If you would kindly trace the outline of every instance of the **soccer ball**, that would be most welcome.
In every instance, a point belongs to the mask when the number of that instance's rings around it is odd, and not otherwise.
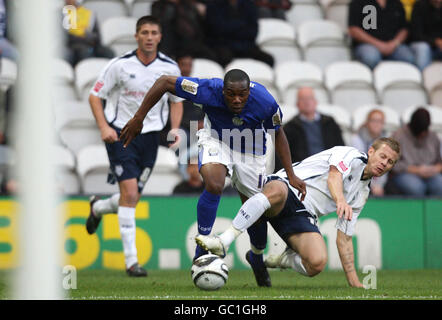
[[[191,271],[192,280],[197,287],[203,290],[217,290],[225,285],[228,278],[228,267],[222,259],[216,255],[212,254],[207,254],[202,256],[201,256],[195,260],[192,266]]]

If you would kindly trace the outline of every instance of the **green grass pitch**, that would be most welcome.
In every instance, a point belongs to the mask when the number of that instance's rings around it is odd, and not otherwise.
[[[190,271],[182,270],[178,271],[150,270],[148,278],[129,278],[123,271],[101,270],[85,270],[77,272],[77,289],[66,290],[66,299],[116,299],[133,300],[137,299],[160,300],[194,300],[206,299],[215,300],[219,299],[228,300],[275,300],[348,299],[352,300],[367,299],[383,300],[388,299],[442,300],[442,270],[381,270],[377,272],[377,289],[357,289],[348,287],[343,272],[339,271],[325,271],[313,278],[304,277],[290,270],[278,271],[271,271],[273,288],[257,288],[252,272],[247,270],[231,270],[227,284],[218,291],[203,291],[195,287],[190,276]],[[8,288],[11,272],[0,272],[0,299],[10,299],[10,294]],[[359,273],[360,282],[366,274]]]

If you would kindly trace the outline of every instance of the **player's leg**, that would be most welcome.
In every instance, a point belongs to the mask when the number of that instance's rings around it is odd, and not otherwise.
[[[286,268],[291,268],[303,275],[312,277],[320,273],[325,268],[327,261],[327,251],[324,239],[323,238],[320,233],[314,232],[307,232],[303,233],[294,234],[288,237],[287,242],[292,250],[288,249],[280,256],[279,267]],[[269,267],[268,261],[266,262]]]
[[[273,180],[266,184],[261,192],[257,193],[247,200],[247,196],[240,192],[240,196],[243,202],[243,204],[232,222],[232,225],[225,231],[217,237],[210,237],[198,236],[196,240],[201,246],[215,254],[223,256],[232,242],[243,232],[249,228],[266,212],[266,215],[270,217],[279,213],[284,207],[288,192],[288,187],[283,181]],[[255,231],[249,231],[253,246],[253,239],[255,236]]]
[[[88,218],[86,222],[86,228],[88,233],[91,234],[95,233],[97,229],[102,218],[102,214],[116,214],[118,210],[119,201],[120,197],[120,193],[117,193],[106,199],[101,199],[95,195],[91,196],[90,201],[90,213]]]
[[[227,173],[227,168],[222,163],[206,163],[200,167],[200,173],[203,179],[205,187],[204,191],[200,196],[197,205],[197,217],[198,233],[201,235],[209,235],[211,231],[216,218],[216,215],[222,192],[224,188],[225,180]],[[197,246],[194,259],[208,252],[198,245]]]
[[[136,178],[124,180],[119,182],[120,192],[120,197],[118,211],[118,222],[122,241],[127,273],[131,276],[146,276],[147,272],[139,266],[137,257],[136,238],[136,231],[135,208],[140,198],[140,194],[138,188],[138,182]]]

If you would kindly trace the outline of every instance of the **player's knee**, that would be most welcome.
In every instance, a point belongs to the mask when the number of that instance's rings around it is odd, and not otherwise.
[[[139,197],[138,190],[125,190],[125,192],[121,192],[120,199],[120,203],[122,203],[125,205],[129,206],[133,206],[137,204]]]
[[[213,194],[220,195],[222,194],[224,187],[224,182],[212,181],[206,181],[205,184],[205,189],[209,192]]]
[[[326,265],[327,261],[327,257],[328,256],[319,254],[314,256],[309,259],[309,267],[310,267],[308,271],[310,277],[316,276],[318,274],[323,271]]]
[[[263,193],[269,200],[269,202],[273,205],[271,206],[281,203],[285,202],[287,195],[288,190],[285,184],[279,181],[273,181],[265,185],[263,192]]]

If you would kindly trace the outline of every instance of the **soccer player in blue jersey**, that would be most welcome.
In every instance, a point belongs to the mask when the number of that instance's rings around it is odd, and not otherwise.
[[[285,134],[281,126],[282,113],[276,101],[260,83],[251,82],[247,74],[241,70],[235,69],[226,73],[224,79],[202,79],[186,77],[163,76],[158,79],[146,95],[140,108],[134,116],[122,130],[120,139],[126,147],[141,131],[143,120],[156,102],[167,92],[189,100],[201,106],[206,114],[204,128],[198,131],[199,161],[200,173],[204,181],[205,189],[199,199],[197,206],[197,214],[198,232],[201,236],[210,234],[216,217],[216,213],[227,175],[231,177],[232,182],[243,202],[261,191],[266,169],[265,155],[266,151],[265,133],[270,130],[275,130],[275,149],[287,174],[289,183],[301,193],[301,200],[305,195],[305,183],[293,174],[289,148]],[[194,259],[206,253],[201,247],[197,246]],[[256,258],[265,270],[261,251]]]

